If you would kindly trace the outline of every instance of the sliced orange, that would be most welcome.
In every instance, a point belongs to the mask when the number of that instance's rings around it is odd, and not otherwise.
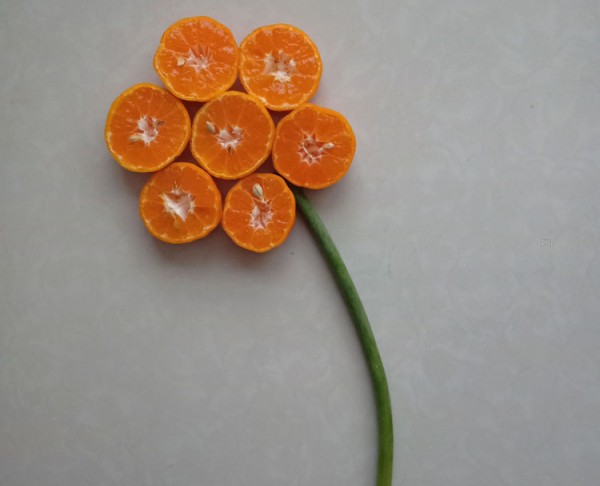
[[[163,82],[172,93],[182,99],[193,101],[206,101],[230,88],[237,78],[238,62],[238,46],[230,30],[224,25],[209,17],[183,18],[169,27],[164,33],[154,57],[154,68]]]
[[[126,90],[113,102],[108,114],[105,129],[105,139],[108,149],[117,162],[126,169],[136,172],[151,172],[163,168],[181,154],[190,138],[191,124],[189,115],[182,102],[164,89],[148,83],[140,83]]]
[[[294,196],[284,180],[275,174],[263,173],[257,173],[244,178],[231,188],[226,197],[224,206],[222,224],[225,231],[234,242],[241,247],[254,252],[261,253],[268,251],[282,244],[288,236],[295,222],[296,206]]]
[[[193,121],[191,149],[193,156],[205,170],[215,177],[223,179],[238,179],[255,171],[269,156],[272,146],[275,130],[273,121],[269,113],[257,98],[244,93],[229,91],[206,103],[197,113]]]
[[[285,24],[275,24],[256,29],[243,40],[240,46],[240,79],[246,91],[260,98],[269,109],[277,111],[292,110],[308,100],[314,95],[318,87],[322,71],[322,63],[318,49],[306,33],[295,27]]]
[[[164,242],[176,244],[185,243],[200,239],[208,235],[219,224],[222,213],[222,200],[221,195],[212,177],[195,164],[186,162],[175,162],[153,175],[141,191],[139,208],[141,217],[146,227],[151,234]]]
[[[340,180],[348,171],[355,153],[356,140],[351,126],[344,116],[333,110],[310,104],[305,104],[282,119],[277,126],[272,156],[275,170],[293,184],[299,186],[312,189],[320,189],[330,186]]]

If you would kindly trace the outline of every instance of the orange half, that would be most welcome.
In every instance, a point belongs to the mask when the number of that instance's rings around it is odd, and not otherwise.
[[[221,195],[212,177],[195,164],[186,162],[175,162],[153,175],[141,191],[139,209],[141,217],[145,226],[152,235],[162,241],[175,244],[186,243],[203,238],[215,229],[220,221],[222,213],[222,200]]]
[[[285,24],[275,24],[256,29],[243,40],[240,46],[240,79],[246,91],[258,97],[271,110],[282,111],[295,109],[314,95],[318,87],[322,71],[321,57],[316,46],[306,33],[295,27]]]
[[[287,238],[294,224],[296,215],[296,205],[294,196],[284,180],[275,174],[263,173],[257,173],[244,178],[231,188],[225,199],[222,222],[223,228],[229,237],[238,245],[243,248],[254,252],[261,253],[268,251],[282,244]]]
[[[269,156],[272,146],[275,130],[273,121],[269,113],[258,99],[244,93],[229,91],[205,104],[197,113],[194,119],[192,130],[191,150],[194,157],[203,168],[213,176],[224,179],[238,179],[255,171]]]
[[[209,17],[183,18],[169,27],[164,33],[154,57],[154,67],[158,75],[169,91],[179,98],[192,101],[206,101],[229,89],[236,80],[238,67],[238,46],[230,30],[224,25]]]
[[[279,174],[295,185],[311,189],[321,189],[330,186],[340,180],[347,172],[354,157],[356,142],[352,127],[343,115],[333,110],[310,104],[305,104],[282,119],[277,126],[272,154],[274,167]]]
[[[153,84],[143,83],[129,88],[114,101],[108,113],[105,129],[105,139],[108,149],[115,160],[124,168],[136,172],[152,172],[163,168],[181,154],[190,138],[191,128],[190,117],[182,102],[167,91]]]

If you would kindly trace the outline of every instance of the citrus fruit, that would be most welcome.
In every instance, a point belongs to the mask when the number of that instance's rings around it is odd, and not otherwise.
[[[164,242],[177,244],[190,242],[205,237],[219,224],[222,213],[222,202],[221,195],[212,177],[195,164],[186,162],[176,162],[153,174],[141,191],[139,208],[141,217],[146,227],[151,234]]]
[[[305,104],[282,119],[277,126],[272,156],[274,166],[277,172],[294,185],[312,189],[320,189],[330,186],[341,179],[349,169],[355,152],[356,141],[352,128],[344,116],[333,110],[310,104]]]
[[[190,137],[191,129],[190,117],[182,102],[167,91],[152,84],[143,83],[132,86],[115,99],[109,111],[105,128],[105,139],[108,149],[117,162],[126,169],[136,172],[152,172],[162,168],[174,160],[184,149]]]
[[[275,24],[256,29],[243,40],[240,46],[240,79],[246,91],[260,98],[269,109],[276,111],[292,110],[311,98],[317,90],[322,72],[322,63],[318,49],[306,33],[295,27],[284,24]]]
[[[229,237],[240,247],[259,253],[263,253],[276,247],[285,241],[295,222],[296,205],[294,197],[284,180],[275,174],[263,173],[255,173],[239,181],[231,188],[226,197],[223,212],[222,226]]]
[[[205,104],[195,115],[192,130],[191,150],[194,157],[205,170],[215,177],[223,179],[238,179],[255,171],[269,156],[272,146],[275,128],[271,116],[259,100],[253,96],[238,92],[231,91],[223,94]]]
[[[162,81],[175,96],[189,101],[206,101],[230,88],[237,78],[238,62],[238,48],[235,40],[229,29],[210,17],[183,18],[166,29],[154,57],[154,68]]]

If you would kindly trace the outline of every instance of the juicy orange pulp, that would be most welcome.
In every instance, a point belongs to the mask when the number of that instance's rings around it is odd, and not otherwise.
[[[193,125],[191,146],[192,154],[202,167],[213,176],[224,179],[238,179],[255,171],[269,156],[272,146],[275,130],[273,120],[258,98],[243,93],[231,91],[223,94],[205,104],[196,114]]]
[[[182,19],[169,27],[163,35],[154,58],[154,68],[163,82],[172,93],[182,99],[193,101],[206,101],[230,88],[237,78],[238,62],[238,48],[235,40],[229,29],[210,17],[194,17]]]
[[[140,215],[146,227],[151,234],[162,241],[176,244],[188,242],[203,238],[216,228],[220,221],[222,213],[222,201],[220,192],[210,175],[194,164],[186,162],[175,162],[153,175],[142,190],[140,197]]]
[[[152,172],[162,168],[174,160],[184,149],[190,137],[191,129],[190,117],[182,102],[165,90],[154,85],[142,82],[126,90],[113,103],[108,114],[105,129],[105,139],[108,149],[117,162],[126,169],[136,172]]]
[[[244,178],[231,188],[225,199],[222,222],[223,228],[227,234],[237,245],[248,250],[260,253],[270,250],[278,246],[286,240],[294,224],[296,215],[296,205],[294,196],[284,180],[275,174],[263,173],[257,173]]]
[[[353,131],[345,117],[336,111],[310,104],[305,104],[282,119],[277,127],[272,155],[275,170],[293,184],[310,189],[319,189],[331,186],[345,175],[351,164],[355,151],[356,143]]]
[[[316,46],[308,36],[298,28],[285,24],[276,24],[256,29],[243,40],[240,46],[240,79],[246,91],[260,98],[269,109],[281,111],[294,109],[312,97],[317,90],[322,72],[322,64],[319,52]]]

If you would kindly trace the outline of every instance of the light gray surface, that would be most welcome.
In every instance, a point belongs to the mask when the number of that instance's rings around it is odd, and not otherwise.
[[[355,163],[343,183],[311,196],[347,261],[371,318],[389,376],[396,423],[395,486],[600,485],[599,221],[600,195],[600,8],[597,0],[348,2],[296,1],[105,1],[99,2],[2,0],[0,6],[0,486],[168,485],[361,486],[374,483],[376,434],[370,385],[357,341],[334,286],[304,224],[299,223],[284,247],[260,257],[238,250],[221,231],[196,244],[174,248],[152,240],[137,217],[137,196],[146,177],[123,172],[109,157],[102,138],[105,116],[112,99],[136,81],[158,82],[150,62],[163,29],[182,16],[211,15],[230,26],[238,41],[256,26],[285,21],[305,29],[320,47],[325,69],[316,102],[344,112],[354,126],[359,143]]]

